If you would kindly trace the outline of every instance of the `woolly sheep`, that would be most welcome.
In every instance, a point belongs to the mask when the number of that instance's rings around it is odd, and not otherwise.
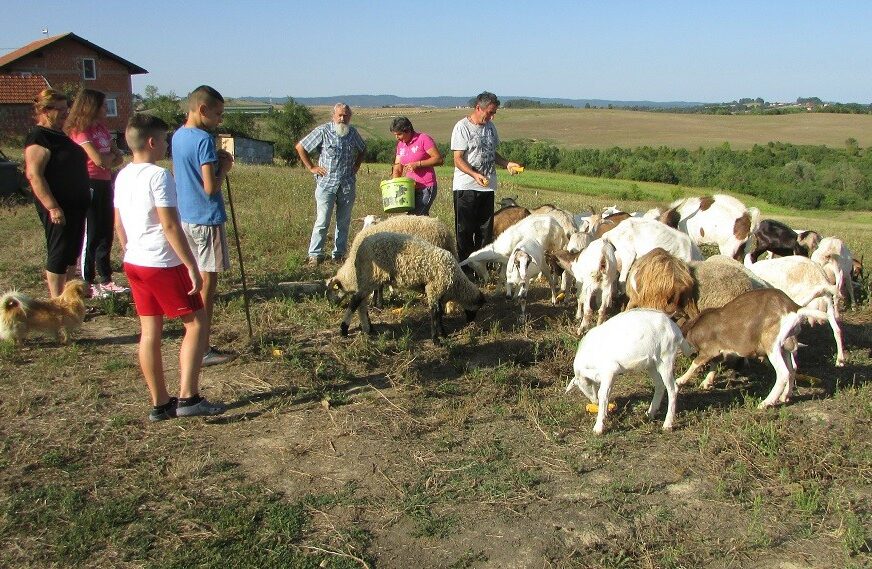
[[[694,281],[694,287],[691,298],[696,306],[696,312],[692,308],[685,312],[690,319],[700,311],[709,308],[718,308],[723,306],[746,291],[770,288],[770,285],[763,281],[739,262],[729,257],[722,255],[714,255],[703,261],[691,261],[688,266]]]
[[[665,391],[667,395],[667,413],[662,428],[667,431],[672,429],[675,413],[677,389],[673,374],[675,358],[679,350],[689,356],[692,352],[677,325],[662,312],[649,309],[635,309],[620,314],[590,331],[580,342],[574,361],[574,376],[566,388],[566,393],[577,387],[592,403],[598,404],[598,414],[593,431],[597,434],[603,434],[612,382],[615,376],[633,370],[645,370],[651,378],[654,385],[654,395],[648,410],[648,418],[653,419],[660,406]]]
[[[372,291],[389,283],[400,288],[425,291],[431,316],[431,336],[434,343],[439,344],[441,337],[446,337],[443,320],[445,302],[455,301],[465,309],[467,321],[471,322],[485,301],[484,295],[463,273],[454,257],[448,252],[418,237],[392,232],[381,232],[365,236],[358,245],[354,257],[347,260],[335,275],[326,281],[328,290],[353,293],[340,327],[340,333],[346,337],[353,312],[357,310],[362,331],[369,334],[373,331],[368,312],[368,297]]]
[[[449,252],[456,258],[458,258],[456,240],[453,231],[436,217],[401,215],[391,216],[383,220],[375,216],[369,215],[363,218],[364,226],[357,234],[353,240],[347,257],[352,257],[355,250],[363,238],[377,232],[389,232],[402,233],[419,237]]]

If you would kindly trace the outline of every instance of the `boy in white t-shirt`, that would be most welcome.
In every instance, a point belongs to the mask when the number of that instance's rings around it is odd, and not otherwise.
[[[140,365],[152,399],[153,408],[148,416],[151,422],[186,416],[217,415],[227,410],[223,404],[210,402],[200,396],[198,383],[206,342],[208,325],[200,294],[202,281],[197,264],[182,229],[178,213],[174,179],[169,171],[154,164],[166,156],[168,126],[162,119],[146,114],[135,114],[129,122],[124,136],[133,154],[133,161],[119,172],[115,184],[115,226],[124,255],[124,267],[141,325],[139,352]],[[169,396],[164,376],[161,347],[164,316],[181,318],[185,331],[180,350],[180,382],[178,398]]]

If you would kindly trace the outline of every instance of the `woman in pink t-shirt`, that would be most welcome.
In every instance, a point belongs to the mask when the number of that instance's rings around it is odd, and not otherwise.
[[[87,164],[92,194],[91,204],[87,212],[86,237],[82,253],[82,271],[84,280],[89,284],[91,296],[102,296],[129,290],[114,283],[110,261],[111,251],[114,235],[114,214],[112,180],[112,168],[122,163],[122,156],[103,120],[105,116],[105,93],[90,89],[82,89],[73,103],[64,127],[70,138],[81,146],[88,156]],[[95,282],[99,272],[100,284]]]
[[[430,136],[424,133],[419,133],[415,131],[409,119],[405,117],[396,117],[392,122],[390,130],[397,138],[396,157],[392,173],[393,177],[405,176],[415,181],[415,208],[409,215],[429,215],[430,208],[437,194],[437,180],[434,167],[444,163],[444,159]]]

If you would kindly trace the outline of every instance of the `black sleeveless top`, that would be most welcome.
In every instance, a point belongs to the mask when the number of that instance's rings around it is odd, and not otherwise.
[[[79,209],[87,209],[91,199],[89,178],[87,168],[87,155],[83,149],[63,132],[36,125],[28,133],[25,143],[25,148],[35,144],[43,147],[50,151],[50,157],[45,167],[44,176],[51,192],[62,209],[72,208]],[[38,201],[34,195],[34,200]]]

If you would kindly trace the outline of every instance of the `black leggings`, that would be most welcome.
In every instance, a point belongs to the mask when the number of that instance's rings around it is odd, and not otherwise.
[[[61,205],[65,219],[64,225],[51,223],[49,214],[38,200],[34,200],[37,211],[45,231],[47,255],[46,262],[46,270],[51,273],[58,274],[65,274],[69,266],[74,266],[81,251],[84,238],[84,230],[86,213],[84,208],[77,208]]]
[[[91,179],[90,184],[93,191],[91,204],[87,212],[86,234],[85,245],[82,254],[82,271],[84,280],[88,282],[95,282],[95,277],[97,273],[102,283],[112,282],[112,272],[110,260],[114,234],[114,211],[112,182],[108,180],[101,180]]]

